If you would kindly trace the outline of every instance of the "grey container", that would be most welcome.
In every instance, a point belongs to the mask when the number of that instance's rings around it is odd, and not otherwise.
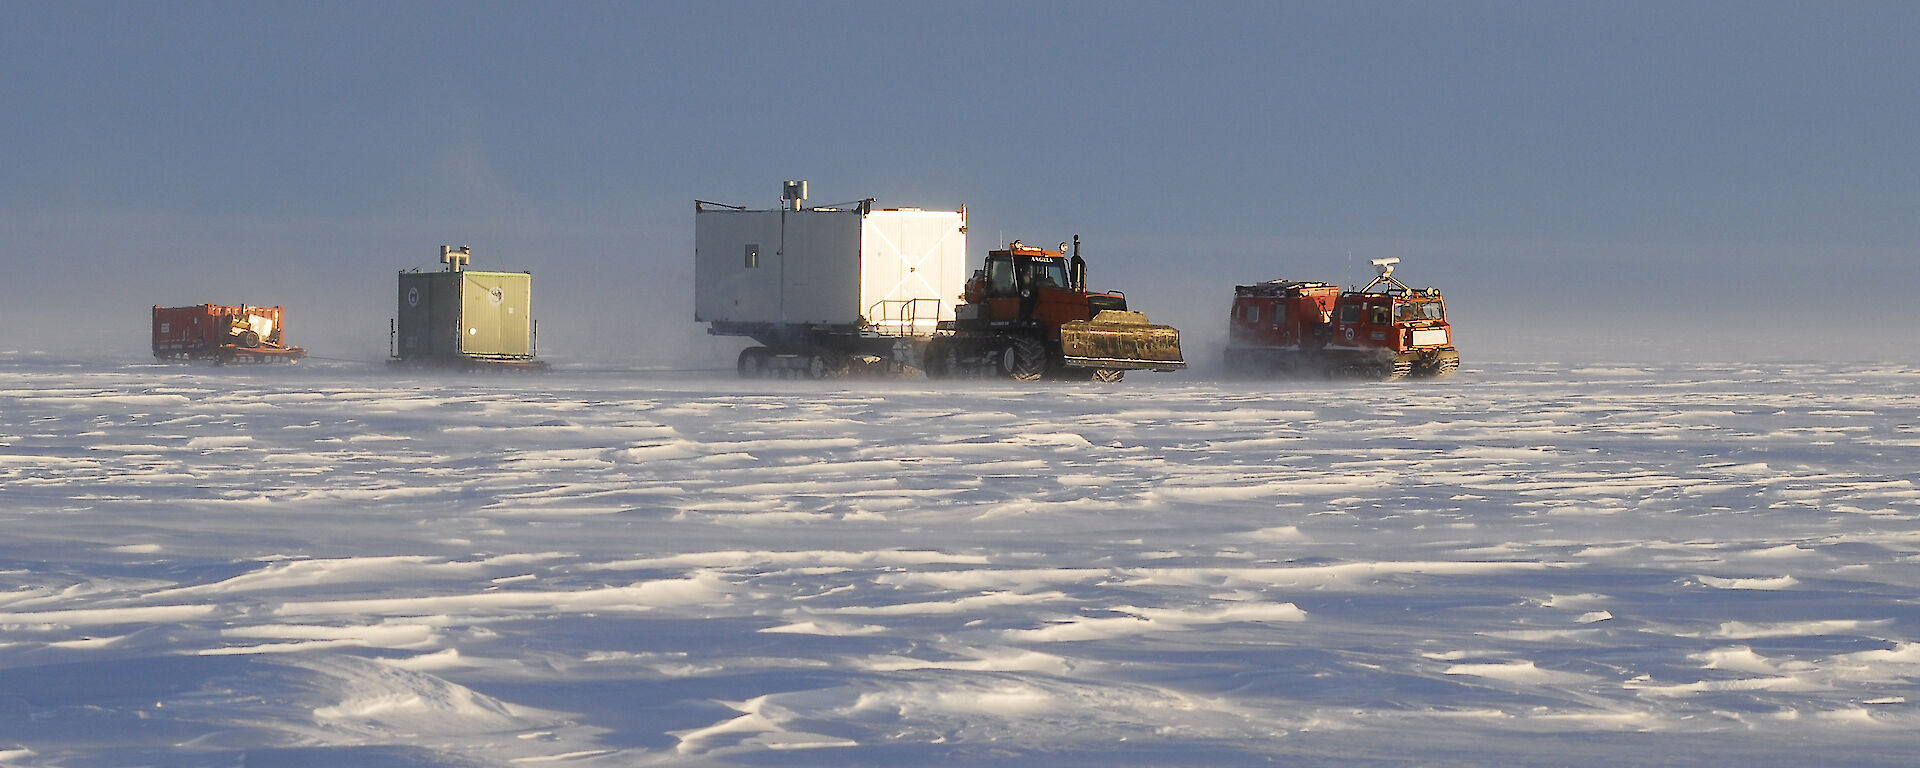
[[[490,272],[466,270],[449,272],[399,272],[395,356],[402,360],[467,359],[513,360],[531,358],[534,354],[534,336],[530,310],[531,274],[526,272]]]

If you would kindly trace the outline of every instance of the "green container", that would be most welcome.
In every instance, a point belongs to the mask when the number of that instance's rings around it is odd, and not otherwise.
[[[400,272],[398,285],[397,354],[400,359],[449,358],[525,359],[534,356],[530,306],[531,274],[524,272],[487,272],[470,270],[457,272]]]

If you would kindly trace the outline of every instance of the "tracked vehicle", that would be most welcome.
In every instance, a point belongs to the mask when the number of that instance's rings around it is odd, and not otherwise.
[[[1064,242],[1059,251],[1029,246],[1017,240],[1002,249],[989,251],[982,268],[973,274],[953,320],[941,322],[925,353],[928,377],[1008,378],[1025,381],[1047,378],[1118,381],[1127,370],[1173,371],[1185,367],[1176,328],[1152,324],[1144,314],[1129,310],[1123,293],[1090,291],[1086,286],[1086,266],[1075,235],[1070,258]]]
[[[152,350],[155,357],[164,360],[197,360],[219,365],[253,363],[294,362],[305,356],[304,348],[285,343],[284,309],[280,306],[266,307],[243,305],[235,306],[203,304],[183,307],[152,306]]]
[[[1412,289],[1393,276],[1397,258],[1372,260],[1378,272],[1373,281],[1359,290],[1343,291],[1336,285],[1320,282],[1278,280],[1237,287],[1229,322],[1229,338],[1224,361],[1229,373],[1245,376],[1280,375],[1338,377],[1383,380],[1450,377],[1460,363],[1441,294],[1433,288]]]

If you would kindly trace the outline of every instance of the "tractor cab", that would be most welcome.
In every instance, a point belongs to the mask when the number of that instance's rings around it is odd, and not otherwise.
[[[1089,293],[1085,287],[1085,262],[1076,254],[1069,256],[1066,243],[1058,250],[1029,246],[1017,240],[1003,248],[989,252],[983,265],[966,284],[965,302],[956,316],[961,321],[983,321],[992,327],[1037,327],[1045,329],[1047,338],[1058,341],[1059,326],[1069,322],[1089,320],[1103,309],[1125,309],[1124,295]]]
[[[982,270],[976,273],[975,280],[981,283],[978,289],[984,298],[1016,298],[1038,288],[1070,288],[1064,254],[1058,251],[1026,246],[1018,240],[1004,249],[989,252]],[[969,285],[969,292],[973,293],[977,286]]]

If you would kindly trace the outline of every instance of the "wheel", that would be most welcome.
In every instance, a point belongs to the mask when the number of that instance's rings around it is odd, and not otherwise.
[[[1118,382],[1122,380],[1124,376],[1124,371],[1120,370],[1106,369],[1095,369],[1092,374],[1091,380],[1099,382]]]
[[[929,342],[922,352],[922,367],[927,378],[932,379],[944,378],[950,375],[951,370],[948,366],[947,353],[948,342],[942,339],[936,339]]]
[[[749,347],[741,351],[737,360],[736,369],[741,378],[765,378],[769,373],[767,364],[768,350],[764,347]]]
[[[806,362],[805,375],[811,379],[837,379],[845,376],[848,369],[846,359],[837,353],[824,350],[816,350],[809,355]]]
[[[1013,338],[1004,361],[1003,367],[1012,378],[1019,381],[1036,381],[1042,379],[1046,368],[1047,356],[1045,344],[1041,340],[1024,336],[1018,336]]]

